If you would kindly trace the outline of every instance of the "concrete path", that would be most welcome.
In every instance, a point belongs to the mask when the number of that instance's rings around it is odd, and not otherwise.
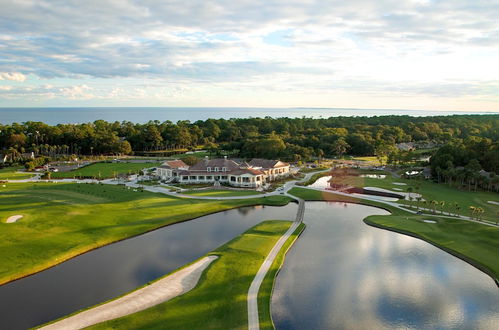
[[[298,200],[299,204],[296,218],[292,225],[280,239],[279,239],[265,259],[252,282],[248,291],[247,297],[248,315],[248,326],[249,330],[258,330],[259,328],[258,296],[259,289],[270,268],[282,247],[291,235],[292,235],[303,220],[305,205],[304,200],[295,198],[295,196],[289,195]]]
[[[202,273],[218,256],[207,256],[189,266],[147,286],[117,299],[91,309],[82,312],[41,328],[47,330],[59,329],[62,330],[80,329],[137,312],[167,301],[191,290],[196,286]]]

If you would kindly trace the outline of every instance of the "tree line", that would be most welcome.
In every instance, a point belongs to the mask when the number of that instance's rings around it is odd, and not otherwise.
[[[186,121],[170,122],[150,121],[143,124],[128,122],[109,122],[98,120],[92,123],[51,125],[32,121],[7,125],[0,124],[0,153],[18,156],[26,152],[32,152],[37,155],[53,157],[73,154],[88,155],[131,154],[135,152],[203,148],[216,152],[223,150],[240,157],[252,157],[275,158],[291,161],[307,160],[324,157],[340,157],[346,154],[362,156],[383,156],[402,157],[394,154],[396,144],[404,142],[432,141],[440,145],[455,141],[451,148],[460,144],[467,145],[470,138],[477,139],[489,147],[497,144],[499,115],[454,115],[426,117],[396,116],[309,118],[258,118],[212,119],[194,122]],[[481,153],[478,160],[482,168],[489,168],[497,172],[497,164],[492,167],[486,164],[494,154]],[[453,167],[460,166],[465,161],[458,157],[453,157]],[[450,166],[440,165],[441,170],[447,170]]]

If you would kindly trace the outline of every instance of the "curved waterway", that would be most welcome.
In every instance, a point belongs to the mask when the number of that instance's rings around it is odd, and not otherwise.
[[[274,219],[291,220],[295,219],[297,208],[296,203],[281,207],[263,206],[245,207],[204,216],[193,220],[169,226],[129,239],[112,244],[86,253],[40,273],[0,286],[0,329],[24,329],[44,323],[73,312],[102,302],[132,290],[199,258],[264,220]]]
[[[272,314],[276,329],[475,329],[496,329],[499,324],[499,290],[491,278],[467,263],[421,240],[366,225],[362,220],[365,216],[375,214],[388,214],[383,210],[361,205],[320,202],[307,202],[304,220],[308,226],[289,252],[277,278],[272,300]]]

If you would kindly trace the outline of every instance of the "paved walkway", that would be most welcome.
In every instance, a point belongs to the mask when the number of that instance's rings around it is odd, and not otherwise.
[[[196,286],[202,273],[218,256],[209,256],[201,259],[193,264],[151,284],[115,300],[109,302],[91,309],[87,310],[41,328],[47,330],[64,330],[81,329],[102,322],[114,319],[137,312],[167,301],[191,290]]]

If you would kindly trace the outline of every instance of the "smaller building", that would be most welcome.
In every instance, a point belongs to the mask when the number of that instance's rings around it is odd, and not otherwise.
[[[172,179],[178,177],[178,175],[179,171],[188,170],[189,168],[190,167],[181,160],[173,160],[171,161],[167,161],[162,164],[158,167],[156,171],[156,175],[162,180],[167,180]]]

